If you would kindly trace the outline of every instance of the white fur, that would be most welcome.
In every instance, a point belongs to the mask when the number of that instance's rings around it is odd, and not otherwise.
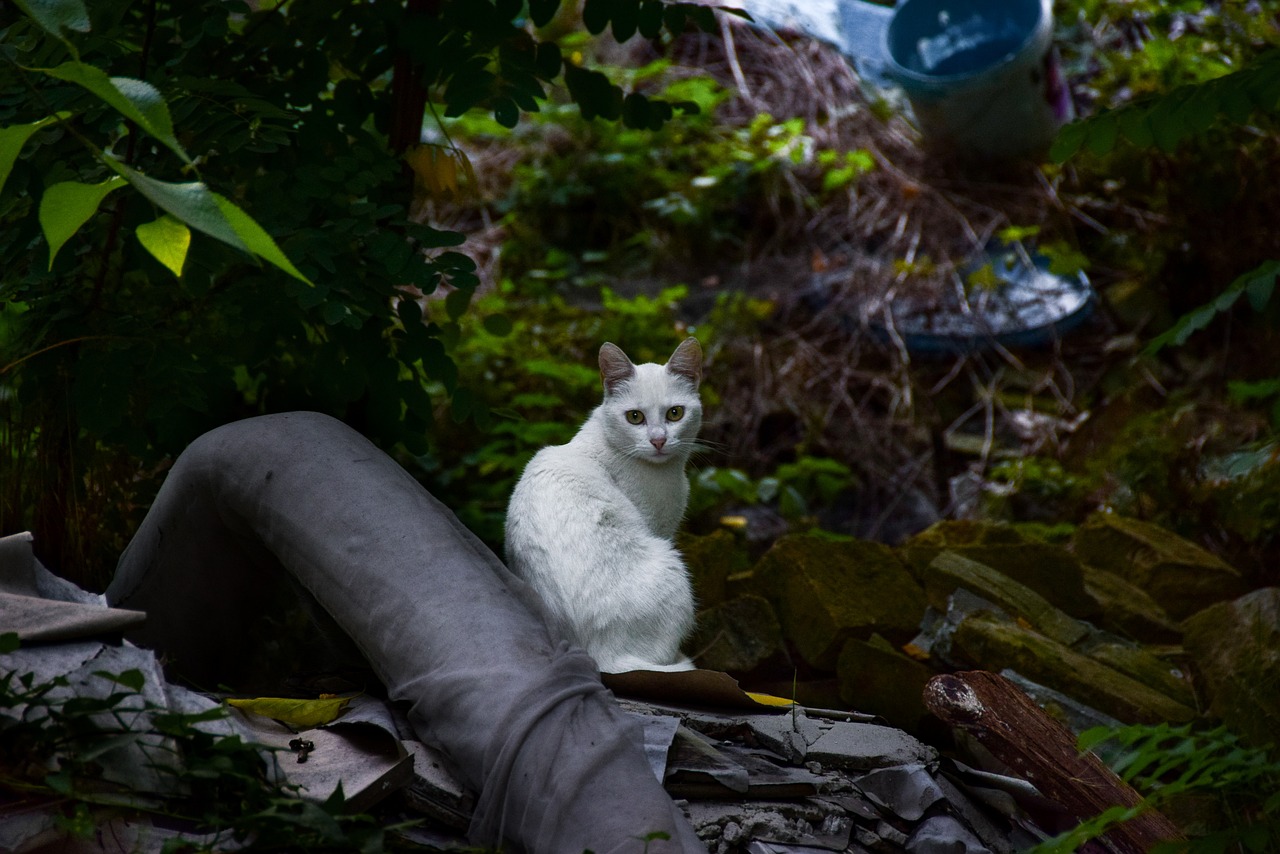
[[[627,379],[611,384],[607,375],[605,397],[568,444],[543,448],[528,464],[511,496],[506,523],[507,564],[540,595],[557,630],[591,654],[603,672],[693,669],[679,646],[694,624],[694,604],[688,573],[672,539],[685,511],[689,488],[684,469],[702,420],[696,381],[657,364],[641,364]],[[684,406],[684,417],[674,423],[665,419],[672,406]],[[639,409],[645,416],[643,425],[630,424],[625,413]],[[691,349],[700,367],[700,354],[694,341]]]

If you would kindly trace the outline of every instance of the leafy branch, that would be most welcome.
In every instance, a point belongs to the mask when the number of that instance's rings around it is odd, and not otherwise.
[[[1064,162],[1083,148],[1096,155],[1111,153],[1121,138],[1140,148],[1158,147],[1165,152],[1172,152],[1184,138],[1203,133],[1223,118],[1235,124],[1244,124],[1255,111],[1274,111],[1280,99],[1280,49],[1264,53],[1242,70],[1202,82],[1181,85],[1168,92],[1137,99],[1114,110],[1105,110],[1091,117],[1068,124],[1060,131],[1051,148],[1050,157],[1056,162]]]
[[[1229,829],[1209,834],[1190,843],[1158,845],[1158,850],[1185,850],[1199,854],[1218,854],[1241,846],[1250,851],[1272,850],[1280,840],[1280,763],[1273,759],[1269,748],[1260,750],[1242,742],[1224,727],[1199,732],[1191,723],[1178,726],[1165,723],[1154,725],[1137,725],[1114,728],[1100,727],[1087,730],[1079,736],[1080,750],[1104,750],[1114,771],[1124,780],[1147,794],[1144,802],[1136,807],[1115,807],[1032,849],[1033,854],[1066,854],[1148,809],[1158,809],[1188,795],[1211,795],[1240,820]]]

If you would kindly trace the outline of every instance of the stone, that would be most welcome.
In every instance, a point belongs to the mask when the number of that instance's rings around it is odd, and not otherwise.
[[[1010,525],[966,520],[949,520],[938,523],[907,541],[900,549],[917,578],[923,578],[927,568],[942,551],[950,551],[990,567],[1034,591],[1054,606],[1075,617],[1090,619],[1098,613],[1097,603],[1085,592],[1081,562],[1065,549],[1023,534]]]
[[[1114,572],[1143,590],[1175,620],[1183,620],[1210,604],[1235,598],[1247,591],[1239,572],[1221,559],[1193,543],[1151,523],[1101,511],[1093,515],[1077,529],[1073,542],[1074,550],[1081,560],[1097,568]]]
[[[696,600],[702,608],[714,606],[725,601],[727,580],[730,576],[747,570],[750,564],[745,548],[734,534],[724,529],[719,529],[709,535],[701,536],[682,534],[677,538],[677,546],[683,557],[692,579]]]
[[[1181,631],[1160,605],[1143,590],[1116,573],[1087,565],[1083,566],[1085,591],[1098,603],[1101,612],[1100,625],[1115,633],[1143,643],[1177,643],[1181,641]]]
[[[1162,658],[1137,645],[1116,640],[1096,639],[1078,649],[1093,659],[1150,687],[1188,707],[1195,707],[1196,702],[1193,688],[1185,673]]]
[[[827,767],[859,771],[897,766],[930,763],[938,759],[937,751],[901,730],[876,724],[836,722],[811,745],[806,758]]]
[[[954,651],[980,669],[997,672],[1011,668],[1029,679],[1061,692],[1126,723],[1186,722],[1196,717],[1192,709],[1120,672],[1017,623],[989,613],[977,613],[967,618],[957,627],[952,642]]]
[[[848,707],[880,716],[891,725],[913,732],[918,731],[922,722],[931,718],[921,699],[924,686],[934,673],[931,668],[897,651],[878,634],[869,641],[853,639],[845,643],[837,662],[837,675],[840,682],[841,700]]]
[[[767,664],[786,665],[787,657],[780,624],[772,606],[762,596],[742,595],[699,612],[696,631],[684,646],[694,652],[699,668],[734,673],[745,673]]]
[[[994,604],[1014,617],[1024,620],[1043,634],[1063,644],[1070,646],[1080,642],[1093,631],[1092,627],[1067,615],[1033,590],[1010,577],[982,563],[951,551],[943,551],[937,555],[923,571],[926,591],[935,607],[945,608],[948,597],[958,588],[963,588]]]
[[[776,605],[783,630],[805,662],[818,669],[834,671],[842,645],[851,638],[867,638],[879,632],[894,642],[906,642],[914,633],[926,608],[924,593],[892,549],[881,544],[861,540],[835,541],[812,535],[790,535],[779,540],[760,560],[753,571],[755,587]]]
[[[1210,698],[1209,712],[1221,717],[1232,730],[1259,746],[1276,743],[1280,733],[1280,588],[1270,587],[1257,590],[1231,602],[1218,603],[1183,622],[1184,645],[1195,661],[1198,673]]]

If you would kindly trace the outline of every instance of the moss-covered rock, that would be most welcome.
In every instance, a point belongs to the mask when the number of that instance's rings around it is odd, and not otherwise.
[[[1210,712],[1223,718],[1229,727],[1259,745],[1280,743],[1280,588],[1270,587],[1257,590],[1234,601],[1216,604],[1196,614],[1184,623],[1184,646],[1196,662],[1198,674],[1210,697]]]
[[[1062,644],[1070,646],[1080,642],[1095,630],[1091,626],[1064,613],[1028,587],[984,564],[950,551],[945,551],[938,554],[923,572],[923,580],[930,603],[940,611],[947,611],[947,598],[958,588],[966,589],[996,605],[1014,617],[1024,620],[1040,632]]]
[[[1149,687],[1190,708],[1194,708],[1196,704],[1194,691],[1186,674],[1168,661],[1139,646],[1114,640],[1093,640],[1077,650],[1095,660]]]
[[[677,545],[684,559],[692,580],[695,596],[699,606],[703,608],[713,606],[725,601],[727,580],[730,576],[748,570],[750,563],[746,548],[730,531],[720,529],[706,536],[682,535],[678,538]]]
[[[821,669],[834,670],[843,644],[851,638],[865,639],[878,632],[897,644],[914,636],[926,606],[924,593],[893,550],[881,544],[859,540],[835,541],[815,535],[792,535],[779,539],[753,569],[753,584],[759,592],[775,604],[785,634],[808,665]]]
[[[1196,716],[1194,710],[1160,692],[1098,661],[1009,620],[987,613],[980,613],[967,618],[956,628],[952,650],[977,667],[998,672],[1007,668],[1015,671],[1026,678],[1063,693],[1127,723],[1185,722]]]
[[[1084,591],[1082,567],[1076,557],[1061,547],[1024,535],[1009,525],[962,520],[953,520],[938,523],[910,539],[902,547],[902,551],[916,578],[924,578],[927,568],[942,551],[950,551],[990,567],[1034,591],[1057,608],[1075,617],[1090,619],[1098,613],[1097,603]]]
[[[1099,604],[1102,613],[1099,623],[1111,632],[1145,643],[1179,643],[1182,636],[1181,631],[1160,605],[1143,590],[1114,572],[1084,565],[1084,589]]]
[[[934,674],[933,670],[901,653],[879,635],[874,635],[869,641],[849,640],[842,649],[837,664],[841,701],[846,707],[878,715],[894,726],[916,733],[923,722],[931,717],[922,700],[924,686]]]
[[[1236,598],[1246,591],[1240,573],[1221,559],[1196,545],[1154,524],[1110,513],[1096,513],[1077,529],[1073,542],[1074,550],[1081,560],[1095,567],[1115,573],[1143,590],[1175,620],[1182,620],[1213,603]]]
[[[684,647],[696,654],[700,668],[736,673],[746,673],[769,663],[784,664],[786,660],[785,647],[779,622],[771,605],[761,596],[744,595],[699,612],[696,631]]]

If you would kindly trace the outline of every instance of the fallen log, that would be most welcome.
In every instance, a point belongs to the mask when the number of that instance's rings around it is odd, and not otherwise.
[[[926,685],[922,697],[927,708],[944,722],[969,732],[996,757],[1037,788],[1044,795],[1081,820],[1092,818],[1112,806],[1139,806],[1143,798],[1103,764],[1094,754],[1078,752],[1074,733],[1048,715],[1010,681],[997,674],[980,670],[934,676]],[[1153,809],[1147,809],[1111,830],[1104,837],[1110,848],[1123,854],[1145,854],[1157,842],[1184,839],[1183,835],[1171,821]]]

